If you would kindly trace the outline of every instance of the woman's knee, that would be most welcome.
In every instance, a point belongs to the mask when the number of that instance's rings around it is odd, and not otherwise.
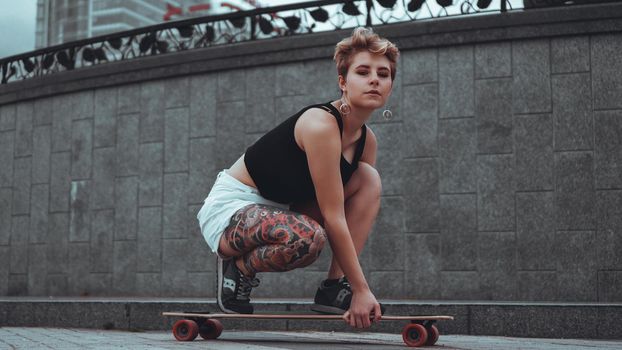
[[[305,221],[305,232],[300,234],[299,235],[299,240],[292,245],[297,247],[297,249],[299,256],[302,260],[301,265],[296,267],[303,267],[309,265],[318,258],[325,245],[327,240],[326,231],[317,221],[306,215],[300,214],[301,219]]]
[[[276,223],[272,226],[273,230],[269,234],[273,244],[290,244],[296,241],[325,241],[325,230],[318,222],[308,215],[289,211],[287,211],[280,214],[280,217],[276,219]]]
[[[282,222],[289,223],[280,227],[277,235],[282,241],[268,246],[259,247],[261,257],[270,261],[270,271],[287,271],[308,266],[317,260],[326,242],[326,234],[324,228],[311,218],[305,215],[297,213],[293,214],[289,213],[287,218],[283,218]],[[260,272],[269,270],[259,268]],[[258,258],[255,260],[262,260]]]
[[[358,168],[354,173],[348,185],[352,184],[354,188],[347,188],[348,195],[363,191],[372,199],[379,199],[382,192],[382,185],[380,176],[377,170],[369,164],[364,162],[359,162]]]
[[[324,247],[327,241],[327,237],[325,229],[318,223],[312,219],[315,224],[315,230],[311,239],[310,251],[314,253],[315,258],[317,258]]]
[[[300,226],[299,235],[302,238],[308,238],[307,241],[311,242],[311,246],[315,247],[318,252],[323,248],[327,238],[325,229],[320,224],[320,223],[309,216],[304,214],[298,214],[301,221],[305,224]]]

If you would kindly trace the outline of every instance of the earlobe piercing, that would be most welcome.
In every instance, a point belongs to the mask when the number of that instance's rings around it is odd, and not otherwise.
[[[351,111],[351,108],[345,101],[341,100],[341,104],[339,108],[340,113],[344,116],[348,115]]]
[[[390,109],[385,109],[382,114],[384,119],[387,120],[389,120],[393,118],[393,114]]]
[[[339,107],[339,110],[343,117],[347,115],[351,112],[351,108],[347,103],[345,99],[346,92],[344,91],[341,99],[340,100],[341,103]]]

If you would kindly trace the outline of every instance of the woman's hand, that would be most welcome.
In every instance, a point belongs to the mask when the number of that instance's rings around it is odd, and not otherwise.
[[[353,293],[350,308],[343,316],[344,321],[353,327],[360,328],[366,328],[370,327],[372,321],[376,322],[381,320],[381,310],[380,305],[370,290],[368,289],[359,292],[353,291]]]

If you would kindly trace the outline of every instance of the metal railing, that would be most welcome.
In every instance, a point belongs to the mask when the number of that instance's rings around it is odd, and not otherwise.
[[[517,8],[516,3],[523,5],[521,0],[321,0],[309,2],[243,11],[222,15],[200,17],[155,25],[71,42],[5,58],[0,60],[0,78],[2,84],[110,62],[231,43],[364,26],[371,26],[448,16],[490,12],[503,12]],[[582,2],[594,2],[594,0],[524,0],[525,7],[551,6]]]

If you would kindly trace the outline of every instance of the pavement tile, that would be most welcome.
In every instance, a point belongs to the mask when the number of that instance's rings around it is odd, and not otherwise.
[[[179,342],[174,340],[171,332],[133,332],[113,330],[93,330],[58,328],[5,327],[0,329],[0,348],[23,349],[211,349],[226,350],[251,349],[255,350],[282,349],[380,349],[403,349],[404,345],[399,332],[387,333],[352,332],[315,332],[299,331],[291,332],[269,331],[265,332],[249,331],[225,331],[218,340],[205,341],[200,338],[191,342]],[[531,350],[565,350],[620,349],[622,341],[599,341],[593,340],[518,338],[486,336],[442,335],[434,348],[438,349],[487,350],[497,349],[516,350],[520,349]]]

